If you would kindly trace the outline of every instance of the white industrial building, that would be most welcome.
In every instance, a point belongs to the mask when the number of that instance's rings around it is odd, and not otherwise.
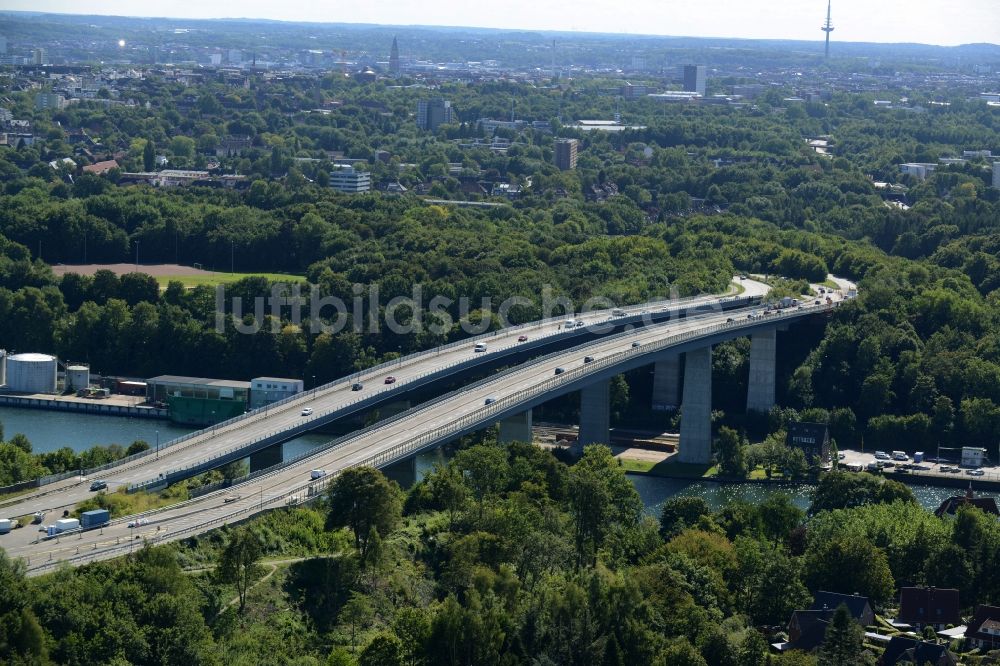
[[[252,409],[276,402],[304,391],[304,382],[300,379],[265,377],[259,377],[251,380],[250,405]]]
[[[938,164],[930,163],[905,163],[900,165],[900,170],[902,174],[908,174],[920,180],[925,180],[927,176],[934,172]]]
[[[24,393],[56,393],[57,382],[58,364],[56,357],[45,354],[35,353],[22,353],[7,357],[6,368],[6,382],[8,391]]]

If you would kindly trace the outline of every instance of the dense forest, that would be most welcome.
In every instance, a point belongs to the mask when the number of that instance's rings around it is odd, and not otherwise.
[[[9,664],[319,664],[389,666],[400,664],[640,664],[712,666],[874,664],[879,651],[862,641],[861,627],[848,617],[841,632],[830,631],[817,654],[794,651],[768,656],[768,643],[781,639],[791,612],[808,606],[817,590],[867,595],[881,614],[893,612],[898,586],[920,584],[959,588],[964,609],[999,598],[1000,581],[991,565],[1000,555],[1000,524],[972,507],[951,520],[937,518],[918,506],[906,486],[867,475],[831,473],[817,486],[808,516],[781,494],[759,505],[736,501],[714,512],[698,497],[676,497],[665,504],[659,521],[644,515],[638,495],[607,447],[592,446],[570,467],[546,451],[522,443],[500,447],[488,441],[465,446],[405,495],[375,469],[355,468],[340,475],[322,502],[309,507],[285,509],[172,546],[145,548],[123,558],[26,580],[21,566],[0,553],[0,659]],[[968,648],[957,640],[950,647],[960,653]]]
[[[934,445],[978,444],[1000,459],[1000,198],[983,157],[939,168],[923,182],[899,173],[898,163],[961,156],[964,150],[1000,149],[1000,110],[956,97],[920,112],[875,108],[872,95],[838,93],[821,102],[785,102],[791,90],[771,90],[747,106],[626,104],[625,121],[640,128],[615,133],[581,132],[571,121],[611,116],[617,103],[605,80],[579,80],[544,89],[515,83],[444,84],[434,94],[450,98],[461,119],[432,133],[417,131],[411,114],[424,91],[337,77],[255,80],[247,88],[209,79],[190,86],[151,75],[130,83],[135,106],[74,105],[61,110],[35,110],[32,90],[3,89],[14,117],[30,119],[37,142],[0,149],[0,346],[89,363],[96,373],[141,377],[170,373],[243,379],[264,375],[310,378],[312,384],[463,336],[461,318],[499,327],[486,305],[519,295],[533,302],[512,312],[516,322],[538,318],[545,287],[578,303],[599,295],[621,304],[725,290],[734,274],[749,272],[822,283],[830,272],[859,282],[859,298],[780,340],[778,407],[761,417],[743,415],[749,346],[745,340],[716,346],[713,365],[718,463],[724,475],[742,476],[757,467],[794,476],[810,472],[784,445],[783,428],[798,418],[828,423],[836,445],[933,450]],[[964,608],[1000,600],[1000,582],[990,565],[1000,557],[998,522],[971,509],[944,521],[921,509],[905,487],[876,477],[832,473],[821,478],[808,514],[784,499],[712,509],[696,498],[672,499],[658,522],[644,515],[637,494],[605,447],[593,447],[573,466],[530,446],[495,447],[486,436],[404,494],[372,469],[344,473],[322,504],[278,512],[171,547],[141,550],[130,557],[28,580],[20,564],[0,555],[0,661],[12,663],[583,664],[866,664],[875,658],[856,626],[844,621],[818,654],[766,655],[791,613],[821,590],[864,593],[885,613],[903,584],[958,587]],[[379,311],[413,290],[476,303],[472,313],[451,307],[451,330],[398,335],[387,329],[320,333],[283,315],[249,336],[229,316],[217,329],[216,290],[134,273],[54,274],[55,264],[133,262],[279,273],[346,302],[374,287]],[[116,458],[147,445],[34,455],[28,440],[15,434],[0,444],[0,485]],[[245,190],[126,186],[121,173],[151,170],[160,155],[173,168],[203,168],[248,176]],[[362,160],[376,184],[400,183],[408,194],[342,195],[327,187],[336,156]],[[505,117],[514,102],[520,116],[547,122],[546,129],[497,130],[511,145],[501,153],[481,145],[477,117]],[[615,379],[618,422],[657,418],[641,401],[649,372]],[[561,172],[552,165],[555,137],[580,139],[578,168]],[[226,285],[226,298],[268,296],[272,280],[254,276]],[[239,156],[215,157],[220,140],[230,135],[250,136],[252,147]],[[490,196],[480,182],[515,184],[523,193],[514,201]],[[101,176],[81,172],[83,164],[113,155],[121,167]],[[488,209],[429,204],[418,193],[445,200],[497,203]],[[830,136],[830,156],[815,153],[805,140]],[[906,90],[911,104],[926,104],[940,96]],[[93,141],[85,154],[74,142],[82,129]],[[571,399],[551,408],[572,413]]]

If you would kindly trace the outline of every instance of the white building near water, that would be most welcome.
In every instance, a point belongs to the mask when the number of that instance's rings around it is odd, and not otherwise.
[[[304,391],[304,382],[300,379],[265,377],[259,377],[251,380],[250,399],[250,408],[252,409],[276,402]]]
[[[56,393],[58,366],[57,359],[51,355],[36,353],[23,353],[9,356],[7,360],[6,372],[7,388],[11,392],[30,393]]]

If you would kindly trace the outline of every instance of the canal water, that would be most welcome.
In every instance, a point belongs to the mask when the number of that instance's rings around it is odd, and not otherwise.
[[[158,435],[161,445],[192,430],[166,421],[4,407],[0,407],[0,421],[3,425],[4,438],[8,439],[17,433],[22,433],[29,439],[35,453],[49,452],[67,446],[79,452],[96,444],[105,445],[116,443],[126,447],[134,440],[141,439],[154,446]],[[675,496],[701,496],[716,510],[735,500],[742,500],[757,503],[776,493],[787,493],[798,507],[806,509],[810,502],[811,485],[803,484],[776,485],[754,484],[724,484],[636,475],[629,475],[641,497],[648,513],[658,517],[664,501]],[[307,434],[284,443],[282,455],[285,461],[336,438],[328,434]],[[910,486],[918,500],[926,508],[933,510],[946,498],[955,493],[956,489],[927,486]],[[418,477],[423,477],[442,458],[440,453],[430,452],[418,456],[416,465]]]

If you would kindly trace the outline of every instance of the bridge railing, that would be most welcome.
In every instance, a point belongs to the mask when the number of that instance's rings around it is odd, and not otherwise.
[[[131,484],[129,488],[129,493],[151,487],[192,469],[204,467],[211,461],[217,461],[244,451],[252,450],[254,446],[284,434],[295,427],[274,430],[220,451],[213,451],[211,456],[165,472],[159,477]],[[333,417],[339,412],[353,412],[362,403],[378,404],[386,393],[397,390],[400,385],[389,385],[352,400],[313,414],[303,424],[318,420],[323,420]],[[437,367],[407,379],[405,383],[410,384],[426,379],[434,375],[446,373],[461,365],[472,367],[488,356],[477,356],[457,360]],[[721,299],[717,302],[728,305],[743,302],[750,303],[756,301],[757,297],[747,297],[738,296]],[[504,351],[518,347],[519,343],[511,341],[508,345],[497,348],[493,351]],[[607,324],[608,320],[597,322],[593,322],[582,328],[586,329]],[[627,335],[643,329],[635,329],[618,335]],[[623,322],[620,317],[615,320],[615,325],[619,325]],[[493,379],[504,376],[504,373],[492,376]],[[453,394],[448,394],[435,400],[440,400]],[[549,356],[561,353],[557,351]],[[462,345],[469,344],[463,340]],[[423,406],[434,403],[424,403]]]
[[[260,500],[176,530],[164,531],[144,540],[153,545],[192,536],[274,506],[286,505],[293,498],[298,502],[318,497],[346,469],[364,466],[378,467],[410,456],[477,425],[488,422],[499,414],[539,396],[621,363],[629,358],[657,352],[687,341],[711,337],[719,332],[760,326],[760,319],[739,319],[696,330],[681,332],[656,341],[629,348],[551,377],[538,385],[483,406],[444,425],[376,452],[356,462],[347,464],[318,479],[301,482],[276,494],[262,495]],[[309,451],[297,457],[298,461],[326,453],[333,445],[342,446],[384,427],[413,411],[428,407],[424,404],[386,422],[381,422],[358,434],[335,440],[329,446]],[[135,548],[131,540],[127,543],[76,554],[63,560],[76,564],[122,554]],[[805,306],[796,311],[779,311],[767,321],[772,321],[808,315],[831,310],[841,303]],[[32,563],[29,559],[28,568],[31,573],[41,573],[56,566],[59,561],[48,561]],[[472,385],[480,387],[499,381],[497,376]],[[278,474],[282,469],[262,471],[262,477]],[[179,504],[142,515],[177,509]],[[200,498],[186,503],[199,502]]]
[[[355,372],[304,392],[290,396],[223,421],[209,428],[193,431],[170,440],[156,447],[95,467],[43,477],[38,480],[38,486],[54,483],[76,475],[87,476],[110,469],[125,466],[130,463],[204,435],[213,435],[235,424],[245,425],[248,420],[267,411],[298,401],[310,400],[319,395],[328,393],[340,386],[389,369],[418,361],[428,357],[452,351],[458,348],[495,337],[496,332],[485,332],[478,335],[390,360]],[[667,311],[680,310],[695,302],[704,300],[706,296],[700,295],[674,301],[659,301],[619,308],[630,315],[618,319],[620,323],[626,323],[631,318],[640,316],[651,308],[666,306]],[[514,332],[544,327],[566,319],[570,315],[563,315],[530,322],[506,328],[503,332]],[[717,303],[729,303],[742,300],[753,301],[760,297],[738,295],[716,299]],[[557,335],[577,332],[574,328],[552,334]]]
[[[511,399],[528,397],[547,392],[556,386],[574,381],[579,377],[616,365],[630,357],[654,353],[690,338],[713,334],[724,329],[758,326],[761,320],[740,319],[696,331],[685,332],[666,337],[654,343],[649,343],[615,353],[548,379],[541,385],[514,396],[508,396],[492,403],[486,413],[503,411]],[[480,381],[436,398],[368,427],[314,448],[297,457],[294,462],[323,453],[333,448],[361,439],[374,431],[385,427],[420,410],[432,407],[472,388],[479,388],[503,381],[508,376],[524,369],[519,366],[514,366]],[[193,462],[188,465],[172,469],[159,477],[130,485],[129,492],[158,485],[171,477],[177,477],[192,469],[201,468],[250,449],[254,444],[272,438],[284,430],[269,433],[251,441],[214,453],[212,457]],[[594,343],[603,344],[610,340],[634,336],[648,329],[636,329],[623,332]],[[534,359],[533,364],[540,364],[565,354],[565,350]],[[831,305],[807,306],[804,313],[810,314],[831,309]],[[410,379],[414,382],[422,377],[469,361],[460,361]],[[350,405],[343,405],[312,416],[321,418],[346,408]],[[777,310],[770,320],[782,318],[782,313],[794,312],[790,310]],[[273,467],[286,467],[294,461],[285,461]],[[582,354],[586,353],[587,346],[575,350]],[[373,400],[371,395],[363,400]]]

